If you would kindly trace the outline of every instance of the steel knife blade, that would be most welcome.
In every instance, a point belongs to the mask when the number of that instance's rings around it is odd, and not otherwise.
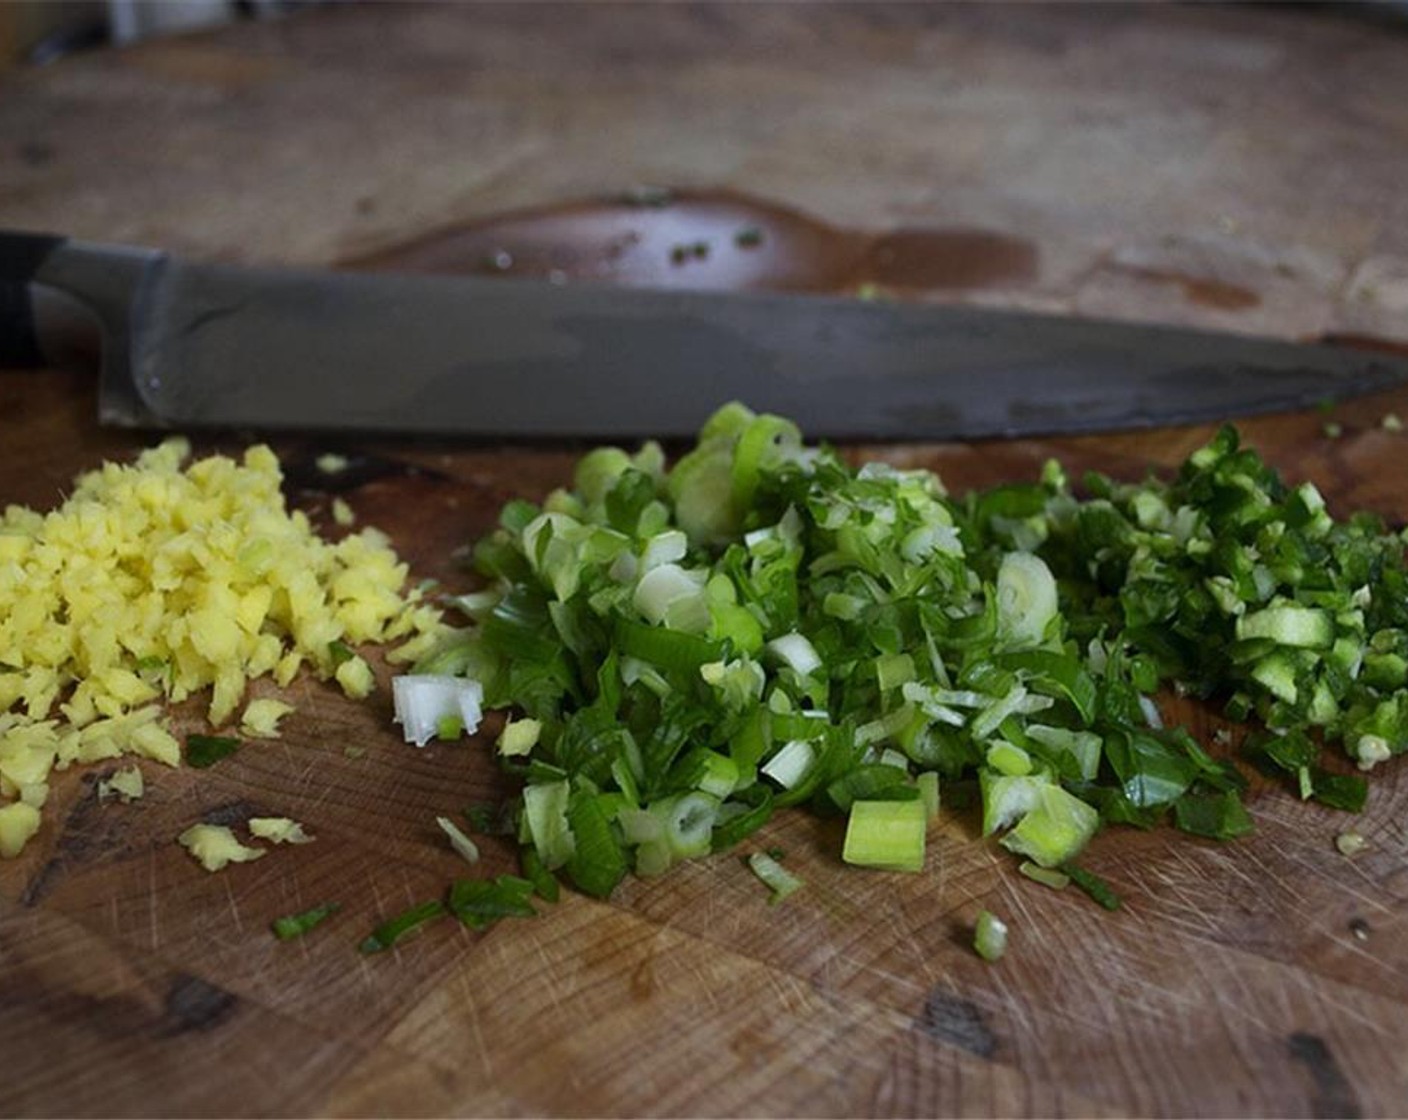
[[[777,294],[662,291],[510,279],[250,268],[186,261],[157,250],[104,246],[41,234],[0,234],[0,365],[36,365],[57,359],[75,318],[94,321],[101,335],[99,416],[106,423],[139,427],[343,430],[497,437],[664,437],[692,435],[714,407],[731,400],[790,416],[812,437],[870,439],[969,439],[1083,432],[1212,421],[1300,407],[1396,385],[1408,378],[1408,359],[1381,352],[1171,327],[977,308]]]

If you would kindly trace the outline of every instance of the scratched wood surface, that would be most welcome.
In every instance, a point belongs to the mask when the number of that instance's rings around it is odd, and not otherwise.
[[[0,1095],[6,1115],[231,1114],[1396,1115],[1408,1107],[1408,782],[1397,764],[1381,770],[1359,828],[1371,846],[1351,862],[1333,848],[1346,819],[1269,788],[1251,802],[1258,833],[1230,846],[1120,829],[1096,838],[1088,862],[1126,897],[1118,915],[1029,883],[957,813],[935,828],[925,872],[911,877],[842,869],[836,824],[785,813],[759,842],[782,846],[809,886],[781,907],[728,855],[624,887],[607,903],[570,895],[535,919],[472,934],[444,924],[375,959],[353,949],[377,918],[438,893],[462,869],[432,819],[510,793],[478,742],[407,749],[390,727],[386,688],[361,706],[312,681],[296,681],[286,734],[202,773],[145,767],[150,792],[131,807],[96,802],[100,766],[61,777],[36,842],[0,870]],[[1317,13],[1265,9],[464,7],[339,9],[65,62],[0,82],[0,224],[152,243],[220,259],[521,271],[635,283],[849,289],[1214,325],[1294,336],[1342,333],[1408,341],[1408,46],[1401,31]],[[326,526],[332,494],[309,483],[318,451],[350,451],[361,464],[340,493],[362,520],[385,528],[417,574],[464,586],[450,554],[489,526],[503,499],[540,496],[567,478],[574,447],[360,441],[281,437],[290,498]],[[1291,477],[1315,477],[1338,513],[1366,506],[1408,520],[1407,438],[1379,426],[1386,411],[1408,416],[1408,389],[1339,406],[1340,440],[1310,413],[1248,420],[1244,433]],[[143,446],[144,436],[98,429],[85,379],[49,371],[0,377],[0,501],[51,506],[77,471]],[[1031,477],[1047,456],[1129,477],[1176,462],[1210,433],[1201,428],[1057,440],[848,449],[939,469],[952,490]],[[305,821],[317,842],[207,876],[173,842],[185,826],[283,814]],[[272,917],[331,899],[345,908],[309,939],[282,945],[266,931]],[[967,947],[981,907],[1012,919],[1011,953],[990,967]],[[610,201],[640,183],[677,189],[663,208]],[[486,871],[509,870],[511,849],[488,840]],[[745,223],[766,233],[750,251],[732,239]],[[710,252],[676,263],[671,249],[703,240]],[[1202,739],[1217,725],[1204,711],[1185,711]]]

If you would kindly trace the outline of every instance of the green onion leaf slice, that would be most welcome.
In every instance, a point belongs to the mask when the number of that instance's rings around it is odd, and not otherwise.
[[[192,768],[207,768],[235,753],[242,745],[240,740],[235,738],[197,734],[189,734],[186,741],[186,761]]]
[[[438,899],[411,908],[377,926],[359,946],[359,951],[365,954],[377,953],[392,947],[405,937],[444,915],[446,911],[445,905]]]
[[[327,903],[298,913],[277,918],[271,923],[272,933],[280,940],[291,940],[302,936],[337,913],[341,907],[341,903]]]

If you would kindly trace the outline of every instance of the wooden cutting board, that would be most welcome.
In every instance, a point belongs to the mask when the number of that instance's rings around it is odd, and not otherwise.
[[[378,919],[438,894],[464,869],[433,820],[510,794],[480,740],[416,750],[398,742],[384,686],[364,705],[300,678],[284,735],[202,772],[144,766],[150,792],[131,807],[96,802],[101,766],[62,775],[32,847],[0,869],[0,1097],[5,1114],[1400,1115],[1408,1102],[1408,781],[1398,763],[1381,768],[1358,828],[1371,845],[1351,861],[1332,842],[1351,820],[1268,787],[1251,801],[1257,834],[1224,846],[1165,831],[1103,833],[1087,859],[1126,899],[1118,914],[1027,882],[964,814],[945,815],[918,876],[842,868],[837,824],[783,813],[756,842],[781,848],[808,886],[780,907],[731,854],[623,886],[608,903],[569,894],[538,917],[475,934],[442,923],[378,958],[354,950]],[[0,223],[163,244],[208,257],[551,274],[624,283],[791,287],[1106,313],[1298,335],[1349,333],[1408,340],[1401,187],[1407,176],[1408,50],[1389,30],[1285,12],[1199,9],[579,8],[345,9],[69,61],[0,88]],[[490,527],[502,501],[562,485],[579,447],[279,438],[291,499],[330,531],[333,496],[388,532],[417,577],[468,587],[452,553]],[[0,376],[0,501],[51,506],[80,470],[135,452],[145,438],[96,427],[91,384],[53,371]],[[1380,426],[1387,411],[1408,417],[1408,389],[1339,406],[1335,441],[1309,412],[1247,421],[1243,433],[1290,477],[1315,479],[1339,514],[1365,507],[1408,520],[1404,435]],[[940,471],[952,491],[1032,477],[1047,456],[1131,478],[1177,463],[1211,428],[1075,439],[846,449]],[[173,841],[187,824],[295,816],[318,841],[208,876]],[[970,950],[972,921],[982,907],[1010,919],[1010,954],[989,966]],[[344,904],[337,917],[300,942],[276,942],[269,920],[328,900]],[[327,449],[355,459],[335,496],[310,466]],[[510,846],[485,841],[485,873],[512,869]],[[1206,742],[1217,724],[1206,712],[1180,710]]]

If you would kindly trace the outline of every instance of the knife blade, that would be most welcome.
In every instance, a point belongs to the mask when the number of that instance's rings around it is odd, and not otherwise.
[[[1301,407],[1396,385],[1408,378],[1408,360],[1388,353],[1180,328],[986,309],[775,294],[659,291],[509,279],[249,268],[185,261],[158,250],[105,246],[45,235],[0,233],[0,363],[13,366],[56,360],[77,315],[93,321],[101,335],[99,418],[107,424],[160,428],[334,429],[495,437],[666,437],[691,435],[715,407],[731,399],[793,418],[813,437],[873,439],[967,439],[1083,432],[1212,421]]]

